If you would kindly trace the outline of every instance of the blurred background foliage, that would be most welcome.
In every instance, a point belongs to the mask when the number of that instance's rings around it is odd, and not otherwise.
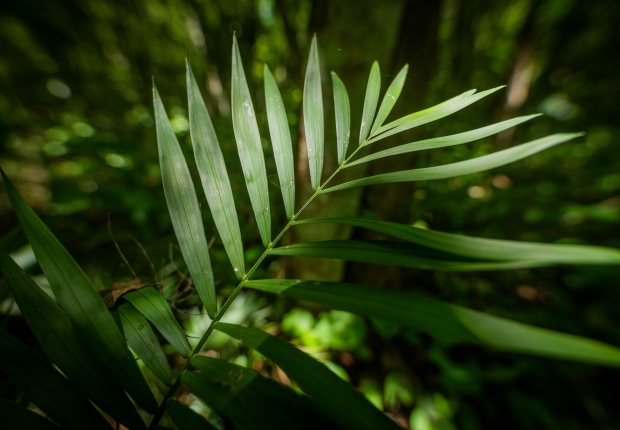
[[[347,86],[351,100],[355,143],[368,71],[373,60],[381,62],[383,89],[404,63],[411,64],[407,84],[392,117],[430,106],[472,88],[485,89],[506,83],[507,89],[451,117],[408,132],[391,144],[465,131],[515,116],[541,112],[546,115],[518,128],[472,144],[389,159],[362,168],[374,173],[442,164],[488,153],[555,132],[586,131],[586,136],[501,169],[446,181],[380,186],[322,197],[307,216],[338,216],[350,214],[407,223],[424,228],[498,238],[620,246],[620,166],[618,108],[620,101],[620,2],[613,0],[447,0],[432,2],[413,0],[358,1],[294,0],[24,0],[0,5],[0,163],[27,199],[100,288],[131,278],[110,237],[108,224],[134,271],[145,281],[161,280],[166,295],[191,336],[200,336],[210,320],[200,312],[175,241],[161,185],[152,109],[151,81],[154,77],[191,168],[192,161],[186,106],[184,61],[187,54],[203,92],[223,149],[236,200],[249,265],[263,252],[233,141],[229,100],[232,33],[237,34],[248,81],[254,92],[272,190],[274,229],[285,222],[268,134],[262,83],[263,64],[268,64],[280,86],[297,150],[298,197],[305,202],[309,189],[301,113],[303,75],[310,36],[318,33],[326,105],[326,173],[334,169],[335,136],[329,70],[337,71]],[[447,349],[427,337],[378,320],[371,320],[305,303],[243,292],[224,320],[253,325],[284,336],[323,360],[405,428],[418,429],[620,429],[617,388],[620,376],[616,370],[505,354],[467,345]],[[592,337],[620,346],[620,268],[548,268],[495,273],[452,274],[319,260],[271,258],[256,276],[347,280],[378,287],[426,292],[434,297],[541,326]],[[2,190],[0,194],[0,243],[25,265],[43,288],[47,287]],[[214,335],[203,353],[226,357],[291,385],[285,374],[256,353]],[[212,235],[211,259],[222,298],[234,287],[234,278],[205,201],[201,202],[207,233]],[[347,237],[382,238],[340,226],[300,226],[284,238],[288,242]],[[0,284],[1,323],[32,345],[32,337],[7,293]],[[17,398],[16,388],[1,376],[0,395]],[[209,410],[187,392],[182,399],[209,417]],[[178,365],[180,358],[171,351],[170,360]]]

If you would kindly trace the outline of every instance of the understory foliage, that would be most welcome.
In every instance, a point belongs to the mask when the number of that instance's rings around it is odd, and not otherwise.
[[[187,65],[189,126],[196,165],[206,200],[238,284],[224,303],[218,306],[213,272],[198,197],[190,172],[155,85],[153,89],[157,138],[164,191],[175,233],[192,282],[211,322],[193,349],[161,290],[136,281],[114,291],[97,291],[77,263],[28,205],[2,170],[9,199],[56,298],[49,297],[6,252],[0,250],[0,266],[9,289],[49,362],[0,328],[0,366],[19,388],[48,418],[0,397],[1,423],[15,429],[111,428],[103,413],[130,429],[155,428],[174,424],[179,430],[217,428],[176,398],[181,382],[221,418],[241,429],[319,428],[360,429],[396,429],[401,428],[346,381],[308,353],[278,337],[255,328],[221,322],[234,300],[244,288],[316,303],[323,306],[397,324],[430,335],[443,344],[468,343],[505,351],[614,367],[620,367],[620,349],[601,342],[540,328],[404,291],[393,291],[346,283],[301,279],[254,279],[253,274],[267,256],[297,256],[336,259],[440,271],[508,270],[564,264],[619,265],[620,250],[593,246],[520,242],[469,237],[365,218],[302,219],[303,211],[320,195],[368,185],[453,178],[502,166],[576,138],[582,134],[555,134],[480,157],[445,165],[381,174],[332,185],[339,172],[356,165],[409,152],[460,145],[482,139],[534,119],[537,115],[518,117],[459,134],[418,141],[357,157],[361,149],[395,134],[444,118],[501,89],[471,90],[435,106],[386,123],[406,80],[408,65],[395,76],[380,103],[381,76],[378,63],[371,66],[357,144],[350,144],[351,116],[346,86],[332,71],[338,168],[323,182],[324,138],[324,107],[317,41],[312,39],[303,92],[303,113],[312,196],[296,211],[293,147],[285,108],[276,81],[266,65],[264,71],[264,89],[269,129],[288,224],[273,234],[263,146],[236,39],[233,39],[231,104],[234,134],[256,224],[265,250],[251,267],[245,263],[239,222],[227,169],[213,125],[191,68]],[[214,330],[230,336],[279,367],[291,382],[286,386],[240,364],[199,354]],[[289,228],[317,223],[332,223],[372,230],[394,238],[374,241],[342,240],[278,245]],[[153,326],[177,353],[187,358],[180,372],[174,375]],[[135,354],[168,390],[157,398],[136,364]]]

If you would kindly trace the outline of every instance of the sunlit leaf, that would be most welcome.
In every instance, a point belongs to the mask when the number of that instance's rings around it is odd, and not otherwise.
[[[244,344],[250,348],[255,349],[281,367],[284,372],[299,385],[304,392],[311,397],[321,412],[345,429],[398,429],[399,427],[389,418],[371,404],[348,383],[343,380],[321,363],[294,346],[285,341],[253,328],[247,328],[232,324],[216,323],[215,328],[231,336],[242,340]]]
[[[214,222],[222,240],[225,249],[238,279],[245,274],[242,239],[231,186],[222,152],[208,112],[196,81],[188,61],[186,60],[190,133],[196,162],[205,194]]]
[[[314,35],[311,45],[306,72],[304,84],[303,103],[303,115],[310,174],[312,187],[315,191],[320,185],[323,166],[324,152],[324,128],[323,105],[319,61],[316,35]]]
[[[132,397],[138,403],[148,411],[154,413],[157,408],[155,399],[128,349],[125,341],[103,301],[84,272],[73,258],[29,206],[0,168],[11,204],[27,236],[39,263],[49,282],[56,298],[72,324],[77,330],[92,354],[97,354],[110,372]]]
[[[153,85],[155,119],[161,172],[165,196],[173,227],[182,253],[199,296],[209,315],[214,316],[216,309],[215,288],[208,247],[198,202],[193,182],[185,159],[180,146],[174,133],[155,85]]]
[[[371,129],[377,106],[380,92],[381,82],[381,78],[379,65],[376,60],[372,65],[367,85],[360,129],[359,144],[361,145],[367,138]]]
[[[383,125],[388,116],[399,97],[405,82],[409,66],[407,64],[401,69],[388,88],[385,94],[370,132],[371,135],[375,133],[379,127]]]
[[[270,132],[274,155],[279,178],[280,186],[283,197],[286,215],[288,219],[292,218],[294,214],[295,193],[294,172],[294,162],[292,145],[290,131],[285,109],[281,95],[276,82],[271,73],[268,66],[265,63],[264,70],[264,80],[265,98]]]
[[[166,403],[166,410],[174,422],[178,430],[217,430],[215,427],[186,405],[178,401],[170,399]]]
[[[61,427],[44,417],[26,408],[1,397],[0,398],[0,415],[3,427],[6,430],[60,430]]]
[[[366,316],[383,319],[414,328],[427,333],[446,343],[479,343],[501,350],[615,367],[620,367],[620,349],[598,341],[540,328],[455,305],[448,304],[417,294],[394,291],[346,283],[271,279],[245,282],[244,286],[317,303]]]
[[[232,80],[231,103],[233,127],[244,176],[250,199],[263,244],[266,247],[271,243],[271,220],[266,170],[261,140],[255,114],[238,47],[236,37],[233,35],[232,64]]]
[[[565,133],[553,135],[497,152],[476,158],[464,161],[440,166],[416,169],[383,174],[343,183],[320,191],[321,194],[361,186],[401,182],[444,179],[480,172],[505,165],[522,159],[541,151],[583,135],[582,133]]]
[[[336,125],[337,143],[338,165],[342,164],[345,160],[350,136],[350,104],[348,94],[344,84],[335,72],[331,72],[334,95],[335,119]]]

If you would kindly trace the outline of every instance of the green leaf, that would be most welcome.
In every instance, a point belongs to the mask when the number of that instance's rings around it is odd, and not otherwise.
[[[241,279],[245,272],[243,248],[238,218],[236,210],[231,186],[222,152],[208,112],[200,92],[198,85],[187,60],[186,61],[190,133],[196,162],[205,194],[214,222],[222,240],[225,249],[238,279]]]
[[[328,417],[345,429],[398,429],[399,427],[389,418],[371,404],[348,383],[343,380],[321,363],[289,343],[254,328],[247,328],[236,325],[221,323],[217,323],[214,328],[231,336],[242,340],[245,345],[258,351],[282,368],[285,373],[298,384],[305,393],[311,397],[319,409]]]
[[[595,264],[599,265],[614,264],[620,264],[620,250],[611,248],[581,245],[534,243],[471,237],[417,228],[402,224],[356,218],[331,218],[296,221],[292,225],[299,225],[319,223],[334,223],[366,228],[402,239],[432,249],[459,256],[484,260],[521,261],[525,259],[530,261],[548,265],[555,264]]]
[[[520,268],[544,266],[544,263],[531,260],[505,261],[484,261],[467,258],[435,250],[411,243],[381,240],[372,241],[350,240],[337,240],[333,241],[321,241],[288,245],[270,250],[269,255],[300,256],[319,258],[326,258],[407,267],[430,270],[459,271],[507,270]]]
[[[73,385],[49,364],[20,342],[14,338],[4,330],[0,328],[0,366],[9,377],[28,397],[35,404],[63,428],[80,430],[85,428],[109,430],[110,426],[103,417],[85,397],[79,393]]]
[[[376,60],[372,65],[367,85],[363,110],[362,119],[360,130],[359,143],[361,145],[366,141],[370,131],[374,119],[379,97],[381,84],[380,66]]]
[[[130,302],[136,309],[152,322],[155,326],[174,348],[180,354],[184,357],[188,357],[191,353],[191,348],[183,330],[174,316],[168,303],[164,297],[153,287],[145,287],[125,294],[123,298]]]
[[[350,104],[348,94],[344,84],[335,72],[331,71],[334,95],[335,115],[337,138],[337,144],[338,164],[340,165],[345,161],[350,137]]]
[[[78,389],[112,417],[132,428],[145,428],[144,423],[122,388],[99,361],[97,354],[93,354],[86,348],[85,343],[65,313],[4,251],[0,250],[0,267],[14,298],[31,330],[50,359]]]
[[[272,279],[245,282],[244,287],[280,294],[297,299],[309,301],[365,316],[389,320],[427,333],[445,343],[475,343],[482,344],[501,350],[616,367],[620,367],[620,349],[597,341],[546,329],[540,328],[455,305],[447,304],[418,294],[394,291],[346,283]]]
[[[264,247],[268,247],[271,241],[271,221],[266,170],[261,140],[254,110],[243,67],[237,43],[236,36],[233,36],[232,63],[232,80],[231,103],[233,127],[244,176],[250,199]]]
[[[400,95],[405,82],[409,66],[406,64],[392,81],[385,94],[376,117],[372,128],[369,134],[373,135],[377,130],[384,123]]]
[[[166,385],[170,385],[173,377],[169,363],[156,335],[150,326],[146,318],[130,303],[124,303],[111,312],[118,312],[122,326],[123,331],[130,347],[143,361],[146,366]]]
[[[324,125],[322,93],[319,61],[317,43],[315,34],[312,40],[305,77],[303,99],[303,113],[305,136],[307,147],[309,165],[312,189],[316,190],[320,185],[323,167],[324,149]]]
[[[506,86],[501,86],[475,94],[475,90],[471,90],[440,104],[422,111],[416,112],[401,118],[379,128],[368,142],[368,144],[375,142],[384,138],[415,127],[443,118],[456,112],[497,91]]]
[[[179,430],[217,430],[215,426],[214,426],[186,405],[170,398],[166,403],[166,410]]]
[[[44,417],[38,414],[33,411],[19,405],[1,397],[0,398],[0,415],[3,427],[6,430],[60,430],[61,427]]]
[[[215,288],[208,247],[195,188],[185,159],[180,146],[173,131],[155,84],[153,84],[154,105],[155,119],[161,171],[164,192],[174,231],[177,237],[180,248],[199,296],[209,315],[213,317],[217,309],[215,294]]]
[[[453,135],[418,141],[387,149],[367,156],[355,161],[347,163],[344,167],[349,167],[371,161],[389,156],[418,151],[458,145],[470,142],[487,137],[513,127],[531,119],[540,116],[539,113],[534,115],[524,116],[515,118],[471,131]]]
[[[566,133],[553,135],[511,148],[476,158],[460,162],[434,167],[416,169],[390,173],[373,176],[348,182],[322,190],[320,194],[361,186],[401,182],[443,179],[476,173],[505,165],[519,160],[564,142],[580,137],[583,133]]]
[[[28,205],[0,168],[11,204],[27,236],[39,263],[49,282],[56,298],[72,324],[77,330],[92,354],[97,354],[110,372],[132,397],[138,403],[151,413],[157,411],[157,404],[148,386],[128,349],[125,341],[103,301],[89,279],[73,258]]]
[[[264,85],[266,106],[269,126],[276,165],[279,177],[280,186],[283,197],[287,218],[291,219],[294,214],[295,193],[293,149],[288,121],[282,98],[276,82],[267,65],[265,63],[264,70]]]

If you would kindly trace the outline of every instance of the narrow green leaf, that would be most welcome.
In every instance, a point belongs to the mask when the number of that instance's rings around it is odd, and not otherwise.
[[[236,325],[221,323],[217,323],[214,328],[231,336],[242,340],[245,345],[258,351],[278,365],[291,379],[295,380],[304,392],[311,397],[319,409],[328,417],[337,423],[344,429],[395,429],[399,428],[394,422],[370,403],[348,383],[341,379],[324,365],[289,343],[254,328],[247,328]]]
[[[258,126],[237,43],[236,36],[233,36],[232,63],[232,80],[231,103],[233,127],[240,159],[250,199],[264,247],[268,247],[271,241],[271,220],[266,169]]]
[[[50,359],[78,389],[112,417],[132,428],[145,428],[144,423],[126,394],[118,383],[98,360],[98,355],[92,353],[85,347],[85,343],[65,313],[4,251],[0,250],[0,267],[14,298],[31,330]]]
[[[292,218],[294,214],[295,193],[293,149],[288,121],[282,98],[276,82],[266,63],[264,69],[264,81],[265,97],[268,120],[276,165],[279,177],[280,186],[283,197],[286,214],[288,219]]]
[[[114,310],[119,313],[123,331],[130,347],[143,361],[146,366],[166,385],[170,385],[173,377],[169,363],[156,335],[150,326],[146,318],[130,303],[124,303]]]
[[[72,324],[77,330],[92,354],[97,354],[110,372],[131,396],[138,403],[151,413],[157,411],[157,404],[148,386],[128,349],[125,341],[103,301],[89,279],[73,258],[29,206],[0,168],[11,204],[27,236],[39,263],[49,282],[56,298]]]
[[[340,259],[344,260],[431,270],[454,271],[472,271],[503,270],[550,265],[533,260],[503,261],[484,261],[467,258],[435,250],[411,243],[381,240],[371,241],[347,240],[336,240],[334,241],[322,241],[296,244],[275,248],[269,251],[269,255],[300,256],[318,258]]]
[[[565,133],[553,135],[511,148],[476,158],[460,162],[434,167],[416,169],[390,173],[373,176],[348,182],[322,190],[320,194],[361,186],[401,182],[444,179],[481,172],[517,161],[564,142],[580,137],[584,133]]]
[[[222,240],[225,249],[238,279],[241,279],[245,272],[243,248],[239,224],[230,182],[220,145],[198,85],[187,60],[186,61],[190,133],[196,162],[207,201],[213,217],[214,222]]]
[[[376,117],[372,128],[369,134],[373,135],[377,130],[384,123],[399,97],[405,82],[409,66],[406,64],[392,81],[385,94]]]
[[[315,34],[312,40],[305,77],[303,99],[303,113],[305,134],[312,188],[316,190],[320,185],[323,167],[324,151],[324,125],[322,93],[319,61],[316,34]]]
[[[602,342],[540,328],[455,305],[447,304],[418,294],[388,290],[346,283],[271,279],[245,282],[246,287],[279,294],[298,299],[310,301],[357,314],[392,321],[427,333],[445,343],[479,343],[498,349],[508,351],[616,367],[620,367],[620,349]]]
[[[180,355],[186,357],[190,356],[191,348],[184,332],[173,314],[169,304],[163,296],[153,287],[145,287],[125,294],[123,298],[130,302],[139,312],[149,319]]]
[[[170,399],[166,403],[166,410],[174,422],[178,430],[217,430],[215,426],[214,426],[186,405],[178,401]]]
[[[417,228],[402,224],[357,218],[331,218],[296,221],[292,225],[299,225],[319,223],[335,223],[365,228],[386,234],[426,247],[449,254],[484,260],[520,261],[526,259],[530,261],[547,265],[558,264],[592,264],[599,265],[620,264],[620,250],[612,248],[595,246],[564,244],[551,244],[477,238]]]
[[[485,127],[470,131],[453,135],[418,141],[391,148],[369,155],[358,160],[346,163],[345,168],[382,158],[395,155],[412,152],[437,148],[453,146],[471,142],[480,139],[487,137],[513,127],[531,119],[540,116],[540,114],[533,114],[535,115],[524,116],[511,119]]]
[[[334,95],[335,115],[337,138],[338,165],[340,165],[345,161],[350,137],[350,104],[348,94],[344,84],[335,72],[331,71]]]
[[[154,106],[161,173],[165,196],[174,230],[178,240],[180,248],[199,296],[209,315],[213,318],[217,307],[215,295],[215,288],[209,253],[199,206],[193,182],[185,159],[180,146],[173,131],[155,84],[153,84]]]
[[[103,417],[85,397],[81,395],[71,383],[50,365],[28,348],[9,334],[5,330],[0,328],[0,366],[13,382],[42,410],[63,428],[81,430],[85,428],[109,430],[110,426]]]
[[[416,112],[401,118],[379,128],[368,142],[368,144],[372,143],[387,137],[418,126],[443,118],[456,112],[497,91],[506,86],[501,86],[475,94],[475,90],[471,90],[445,102],[422,111]]]
[[[26,408],[1,397],[0,398],[0,411],[1,423],[5,430],[60,430],[61,427],[44,417]]]
[[[362,119],[360,130],[359,143],[361,145],[366,141],[371,129],[377,106],[380,93],[381,81],[380,68],[378,63],[376,60],[372,65],[367,85],[363,110]]]

